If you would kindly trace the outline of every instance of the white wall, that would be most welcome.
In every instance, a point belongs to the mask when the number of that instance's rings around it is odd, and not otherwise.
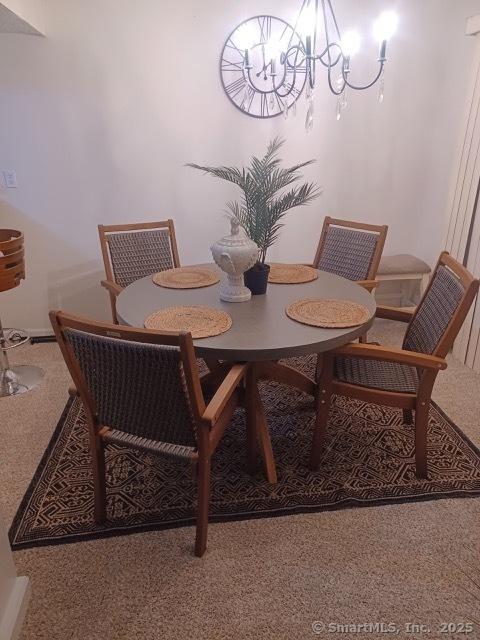
[[[305,109],[302,101],[296,120],[257,121],[238,112],[223,93],[218,72],[219,53],[226,35],[240,20],[264,11],[292,20],[299,3],[295,0],[245,0],[238,2],[184,0],[173,4],[154,0],[46,0],[47,39],[0,33],[0,169],[16,169],[20,188],[0,192],[0,225],[24,229],[27,241],[28,275],[21,287],[0,296],[4,324],[14,324],[41,332],[48,329],[47,309],[58,306],[85,314],[108,317],[107,297],[97,284],[102,272],[96,224],[174,217],[183,264],[209,260],[209,244],[228,230],[222,215],[223,203],[235,193],[231,188],[184,167],[184,163],[243,163],[251,153],[261,153],[271,136],[280,133],[289,140],[284,153],[287,162],[317,157],[317,164],[306,174],[326,187],[323,197],[310,208],[293,212],[271,259],[311,260],[324,214],[390,224],[387,252],[410,251],[432,263],[442,246],[449,189],[474,44],[464,36],[465,18],[476,11],[478,0],[336,0],[340,20],[345,29],[357,24],[369,35],[371,23],[381,9],[394,6],[401,17],[399,32],[389,49],[385,101],[379,106],[376,89],[353,96],[341,122],[335,120],[335,101],[322,81],[317,90],[315,130],[307,136],[303,126]],[[375,68],[376,45],[371,41],[358,62],[358,71],[366,77]]]

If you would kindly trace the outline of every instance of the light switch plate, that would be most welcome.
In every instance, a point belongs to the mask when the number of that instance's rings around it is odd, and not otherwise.
[[[5,188],[17,188],[18,186],[16,172],[13,170],[4,170],[3,173]]]

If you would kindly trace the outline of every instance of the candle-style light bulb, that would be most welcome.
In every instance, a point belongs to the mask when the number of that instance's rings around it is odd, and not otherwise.
[[[383,11],[374,23],[373,30],[375,38],[380,42],[385,40],[387,41],[393,36],[397,29],[398,23],[398,15],[392,11]]]
[[[379,51],[379,55],[378,57],[379,61],[385,61],[386,59],[386,54],[387,40],[384,40],[380,42]]]
[[[311,48],[311,36],[307,35],[309,36],[306,36],[306,54],[308,58],[309,56],[310,58],[312,49]]]
[[[306,36],[313,33],[317,20],[317,13],[315,7],[315,3],[311,2],[304,6],[300,14],[297,18],[296,31],[302,36]]]
[[[392,11],[383,11],[374,23],[373,29],[374,37],[379,43],[379,61],[386,61],[386,49],[388,40],[393,36],[397,29],[398,23],[398,17],[396,13]]]
[[[349,59],[353,56],[357,54],[360,48],[361,38],[358,32],[354,30],[350,30],[345,32],[341,39],[341,46],[344,57]]]

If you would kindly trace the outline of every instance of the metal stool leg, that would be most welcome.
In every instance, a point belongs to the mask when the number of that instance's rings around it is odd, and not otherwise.
[[[16,377],[10,369],[7,354],[0,346],[0,397],[2,397],[16,393],[18,386]],[[2,335],[3,331],[0,328],[0,344],[2,341]]]
[[[12,343],[5,334],[0,319],[0,397],[18,395],[35,388],[44,376],[43,370],[37,367],[29,365],[10,366],[7,355],[8,350],[25,343],[28,339],[28,336]]]

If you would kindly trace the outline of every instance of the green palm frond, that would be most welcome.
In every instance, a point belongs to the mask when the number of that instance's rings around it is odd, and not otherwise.
[[[275,243],[284,224],[283,219],[287,212],[294,208],[309,204],[320,195],[322,190],[314,183],[306,182],[300,185],[295,185],[301,178],[300,170],[316,161],[311,160],[297,164],[289,168],[281,168],[279,153],[285,141],[277,137],[269,143],[265,154],[262,158],[252,157],[249,167],[240,169],[235,167],[217,167],[203,166],[191,163],[186,166],[200,170],[205,173],[237,185],[243,191],[241,203],[235,201],[227,203],[227,213],[237,219],[247,234],[259,246],[259,259],[264,262],[268,248]]]
[[[200,170],[215,177],[231,182],[243,188],[245,184],[245,179],[246,173],[244,169],[242,171],[235,167],[228,167],[224,166],[220,167],[214,167],[202,166],[192,163],[186,164],[186,166]]]

